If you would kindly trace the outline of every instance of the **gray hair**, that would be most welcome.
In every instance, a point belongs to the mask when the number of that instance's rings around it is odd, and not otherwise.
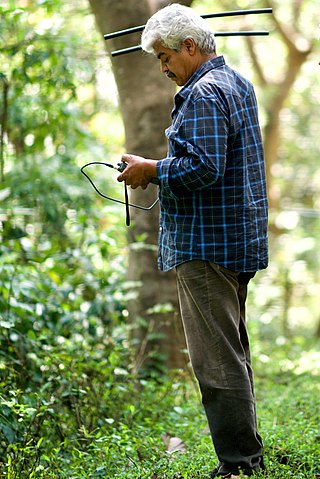
[[[192,9],[176,3],[164,8],[155,13],[148,21],[142,34],[141,43],[142,49],[148,53],[154,53],[154,44],[158,41],[166,48],[180,51],[182,42],[188,38],[193,39],[195,43],[203,54],[209,54],[215,51],[216,47],[214,33],[210,27],[206,24],[205,20]]]

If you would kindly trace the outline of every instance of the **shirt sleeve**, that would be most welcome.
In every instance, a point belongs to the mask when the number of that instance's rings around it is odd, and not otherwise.
[[[200,190],[211,186],[220,181],[224,174],[226,165],[226,159],[229,125],[229,115],[224,105],[219,104],[219,101],[215,95],[210,95],[209,97],[203,96],[188,101],[188,105],[184,111],[182,118],[177,117],[177,121],[173,121],[172,125],[166,132],[169,143],[169,157],[157,163],[157,173],[162,186],[170,188],[175,196],[179,196],[191,191]]]

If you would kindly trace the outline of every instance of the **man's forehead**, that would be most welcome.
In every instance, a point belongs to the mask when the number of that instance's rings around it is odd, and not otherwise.
[[[165,55],[169,53],[170,51],[171,50],[167,48],[162,45],[160,41],[156,41],[153,46],[153,48],[158,59],[160,59],[162,55]]]

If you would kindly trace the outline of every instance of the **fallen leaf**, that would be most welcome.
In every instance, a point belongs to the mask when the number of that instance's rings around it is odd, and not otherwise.
[[[166,434],[162,436],[162,440],[163,440],[166,447],[166,449],[167,453],[172,454],[176,452],[184,452],[186,449],[185,445],[180,437],[172,437],[170,434],[166,433]]]

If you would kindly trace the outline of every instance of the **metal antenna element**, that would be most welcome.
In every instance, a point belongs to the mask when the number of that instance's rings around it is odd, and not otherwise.
[[[269,35],[269,31],[232,31],[230,32],[215,32],[215,37],[237,36],[265,36]],[[126,48],[118,50],[112,51],[111,54],[113,57],[122,55],[128,53],[134,52],[142,50],[142,49],[141,45],[137,45],[135,46]]]
[[[246,15],[253,14],[257,14],[272,13],[272,8],[265,8],[261,9],[237,10],[236,11],[222,12],[204,14],[200,15],[203,19],[212,18],[225,17]],[[145,25],[138,26],[122,30],[107,34],[104,35],[104,39],[107,40],[118,37],[137,32],[142,31],[145,27]]]

